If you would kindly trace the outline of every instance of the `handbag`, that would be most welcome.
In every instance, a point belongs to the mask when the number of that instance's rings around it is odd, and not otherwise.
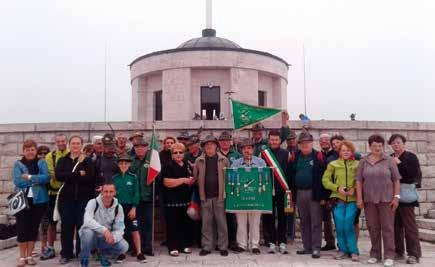
[[[399,202],[404,203],[412,203],[416,201],[418,201],[418,197],[419,197],[417,192],[416,185],[414,184],[409,184],[401,183],[400,186],[400,198]]]
[[[21,190],[17,192],[11,194],[7,197],[9,213],[11,215],[15,215],[19,213],[20,211],[31,208],[30,207],[27,199],[27,195],[29,191],[28,187],[25,191]]]

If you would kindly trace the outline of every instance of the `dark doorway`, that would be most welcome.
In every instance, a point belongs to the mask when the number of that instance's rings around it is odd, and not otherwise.
[[[206,120],[213,120],[213,110],[214,112],[217,117],[219,117],[220,111],[220,87],[218,86],[203,86],[199,89],[201,89],[201,117],[203,114],[203,110],[205,110],[206,114],[205,113]]]

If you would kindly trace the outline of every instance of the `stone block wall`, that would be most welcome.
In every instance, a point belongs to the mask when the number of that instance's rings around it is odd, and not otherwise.
[[[423,188],[419,190],[421,205],[416,210],[416,215],[425,215],[429,209],[435,209],[435,123],[401,122],[353,121],[311,121],[310,130],[316,140],[316,146],[320,134],[325,133],[335,134],[339,133],[355,143],[358,150],[363,154],[368,152],[367,138],[374,133],[379,133],[387,139],[393,133],[401,133],[408,139],[407,148],[418,155],[423,170]],[[46,123],[24,124],[0,124],[0,214],[4,214],[6,210],[6,198],[13,190],[13,184],[11,178],[11,169],[15,161],[19,158],[22,151],[22,143],[26,138],[31,138],[40,144],[44,144],[53,147],[54,134],[63,132],[68,135],[77,134],[81,135],[86,142],[90,142],[93,135],[100,135],[111,130],[107,123],[99,122],[75,123]],[[163,122],[159,121],[155,125],[156,132],[161,139],[167,136],[175,136],[182,130],[188,130],[190,134],[196,133],[201,126],[204,130],[203,135],[210,133],[217,135],[223,130],[231,129],[233,124],[229,121],[185,121]],[[123,132],[127,134],[140,130],[145,132],[148,139],[151,135],[152,124],[148,122],[112,122],[111,125],[115,132]],[[279,117],[264,123],[267,129],[280,127]],[[301,128],[300,121],[290,121],[291,127],[299,133]],[[235,136],[248,136],[250,132],[244,130],[236,132]],[[386,150],[391,151],[388,145]]]

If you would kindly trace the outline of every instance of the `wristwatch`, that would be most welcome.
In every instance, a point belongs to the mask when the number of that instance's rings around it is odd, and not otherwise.
[[[31,180],[32,175],[29,174],[28,177],[29,180]]]
[[[394,198],[398,198],[396,199],[400,200],[400,195],[394,195]]]

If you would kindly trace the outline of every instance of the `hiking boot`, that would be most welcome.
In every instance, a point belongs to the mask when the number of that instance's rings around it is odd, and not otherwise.
[[[321,248],[321,251],[326,251],[335,250],[336,248],[336,246],[332,244],[327,244]]]
[[[122,263],[123,263],[123,262],[126,258],[125,254],[121,254],[116,258],[115,262],[119,264]]]

